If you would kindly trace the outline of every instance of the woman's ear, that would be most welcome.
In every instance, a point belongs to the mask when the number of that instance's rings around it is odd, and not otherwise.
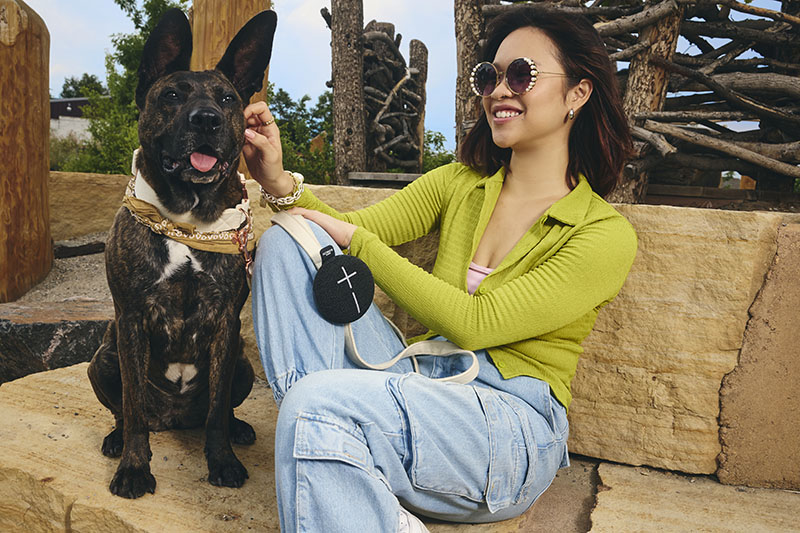
[[[593,84],[591,80],[584,78],[576,85],[571,88],[567,94],[567,103],[570,108],[578,111],[589,99],[593,90]]]

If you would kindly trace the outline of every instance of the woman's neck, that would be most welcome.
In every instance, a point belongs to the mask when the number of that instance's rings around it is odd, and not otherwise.
[[[515,188],[524,187],[526,193],[537,197],[562,196],[566,195],[570,190],[566,180],[566,176],[569,160],[568,148],[566,143],[546,143],[548,144],[522,150],[516,148],[512,153],[507,174],[508,184]]]

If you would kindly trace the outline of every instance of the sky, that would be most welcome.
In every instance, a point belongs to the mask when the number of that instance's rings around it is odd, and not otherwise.
[[[429,64],[427,88],[426,129],[442,132],[447,139],[446,148],[453,149],[455,145],[455,108],[456,52],[453,7],[452,2],[440,0],[364,0],[364,21],[392,22],[402,37],[401,52],[408,61],[408,44],[413,38],[422,41],[429,50]],[[133,24],[112,0],[24,0],[44,20],[50,33],[50,87],[52,96],[58,97],[66,77],[80,77],[85,73],[94,74],[105,83],[105,54],[112,51],[111,35],[134,32]],[[324,7],[330,8],[330,0],[273,0],[273,7],[279,16],[270,69],[270,81],[287,92],[296,100],[305,95],[311,96],[311,105],[327,88],[324,83],[330,79],[331,65],[330,31],[319,11]]]

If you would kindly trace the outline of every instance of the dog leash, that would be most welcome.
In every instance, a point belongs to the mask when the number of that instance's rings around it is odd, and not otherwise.
[[[387,369],[404,359],[410,358],[415,371],[419,374],[419,367],[416,357],[425,355],[444,356],[470,356],[472,360],[470,367],[466,370],[458,374],[442,378],[435,378],[436,381],[461,383],[468,383],[475,379],[479,372],[479,362],[474,352],[460,348],[449,340],[427,340],[408,345],[398,327],[390,320],[383,316],[405,347],[396,357],[382,363],[374,364],[366,362],[358,351],[351,323],[345,324],[345,352],[354,364],[364,369],[379,370]],[[302,216],[292,215],[285,211],[280,211],[271,217],[272,222],[280,226],[288,233],[309,256],[318,270],[322,264],[322,258],[320,252],[321,246],[308,223]]]

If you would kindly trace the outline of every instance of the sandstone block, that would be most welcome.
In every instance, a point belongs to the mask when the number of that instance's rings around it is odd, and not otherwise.
[[[621,205],[617,208],[635,227],[639,237],[639,250],[630,274],[619,296],[601,311],[593,331],[586,340],[573,385],[574,400],[570,410],[570,450],[576,453],[635,465],[642,464],[693,473],[714,473],[721,448],[719,440],[719,393],[723,377],[736,367],[749,309],[775,254],[777,229],[782,220],[779,214],[725,211],[638,205]]]
[[[156,494],[129,501],[112,495],[108,487],[119,460],[105,457],[100,451],[102,440],[112,427],[113,417],[94,396],[86,374],[88,362],[70,367],[32,375],[0,386],[0,441],[4,444],[0,448],[0,531],[89,531],[122,533],[150,531],[223,532],[254,531],[277,532],[273,467],[274,422],[277,412],[270,390],[260,381],[236,413],[255,428],[257,440],[253,446],[235,446],[236,454],[248,470],[249,478],[242,489],[214,487],[207,482],[207,469],[203,452],[204,435],[202,430],[169,431],[151,434],[150,443],[153,454],[151,469],[157,481]]]
[[[601,463],[598,469],[601,485],[597,495],[597,502],[591,516],[591,533],[615,533],[623,531],[628,533],[649,532],[681,533],[689,531],[706,532],[758,531],[763,532],[800,532],[796,514],[800,506],[800,495],[781,491],[724,486],[708,477],[684,476],[647,469]]]
[[[797,323],[800,298],[800,224],[795,224],[780,228],[778,233],[777,252],[764,284],[751,309],[737,368],[725,377],[720,395],[720,434],[722,446],[718,476],[723,483],[792,489],[800,489],[800,440],[797,435],[800,424],[800,396],[796,385],[800,382],[800,330]]]
[[[122,205],[122,198],[131,176],[59,172],[52,171],[50,175],[49,183],[50,195],[50,219],[53,240],[57,241],[70,239],[98,232],[107,232],[113,221],[115,214]]]
[[[109,301],[75,300],[51,303],[21,304],[0,304],[0,384],[35,372],[63,367],[90,360],[100,343],[108,323],[113,317],[113,305]]]

